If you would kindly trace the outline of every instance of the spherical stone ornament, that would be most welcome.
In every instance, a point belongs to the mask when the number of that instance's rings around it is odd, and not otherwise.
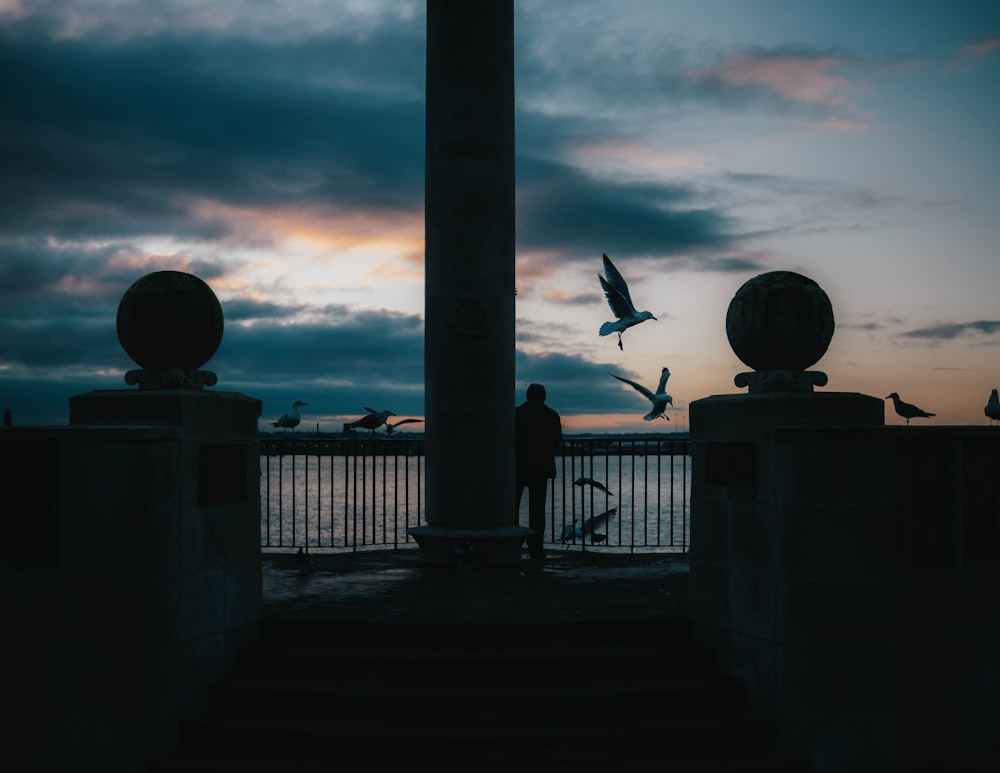
[[[819,285],[809,278],[791,271],[772,271],[753,277],[740,287],[729,305],[726,321],[726,332],[732,348],[741,361],[755,370],[805,370],[817,362],[827,350],[834,331],[834,316],[829,298]]]
[[[117,334],[123,349],[140,367],[151,370],[177,369],[191,371],[198,369],[213,356],[222,340],[224,322],[222,308],[215,294],[205,282],[192,274],[176,271],[157,271],[140,278],[126,292],[120,302],[117,314]]]

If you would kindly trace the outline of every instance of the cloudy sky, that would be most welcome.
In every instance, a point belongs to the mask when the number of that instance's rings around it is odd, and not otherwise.
[[[532,381],[544,382],[568,432],[685,429],[689,402],[709,395],[738,393],[732,377],[744,370],[724,334],[727,305],[744,281],[768,270],[794,270],[816,280],[832,300],[837,331],[817,368],[830,376],[825,390],[899,395],[936,414],[936,424],[986,424],[983,407],[1000,375],[1000,4],[968,1],[616,0],[519,0],[515,3],[517,134],[517,395]],[[424,3],[401,0],[214,0],[210,3],[113,0],[0,0],[0,407],[11,409],[16,425],[66,424],[71,394],[125,387],[122,374],[135,366],[118,345],[114,314],[131,283],[157,269],[187,270],[209,283],[225,310],[225,340],[206,367],[219,375],[218,388],[263,399],[262,429],[296,399],[307,401],[303,426],[331,431],[373,407],[408,417],[423,416],[423,273]],[[657,315],[624,335],[624,352],[596,331],[611,315],[597,280],[605,251],[629,280],[636,305]],[[648,401],[607,374],[611,372],[654,386],[662,365],[671,368],[672,421],[644,423]]]

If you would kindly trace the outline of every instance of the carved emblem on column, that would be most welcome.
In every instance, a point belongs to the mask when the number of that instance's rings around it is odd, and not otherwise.
[[[475,295],[467,295],[460,298],[456,301],[452,309],[452,325],[457,332],[466,337],[475,337],[481,335],[485,329],[486,314],[483,303],[480,297]]]

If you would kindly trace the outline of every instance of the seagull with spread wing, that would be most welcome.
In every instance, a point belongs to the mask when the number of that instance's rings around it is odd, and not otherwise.
[[[611,508],[601,513],[590,517],[584,520],[581,526],[577,526],[575,521],[571,524],[564,525],[561,537],[561,542],[574,541],[578,538],[584,538],[593,533],[594,528],[606,524],[610,518],[614,517],[617,512],[617,508]],[[602,536],[601,539],[606,538]]]
[[[668,404],[672,406],[672,396],[664,390],[670,375],[668,367],[662,367],[660,379],[655,392],[635,382],[613,374],[608,374],[627,384],[650,400],[652,406],[650,411],[642,418],[648,422],[658,418],[670,419],[664,413]]]
[[[392,435],[394,432],[396,427],[405,424],[410,423],[421,422],[424,420],[413,418],[407,418],[391,423],[387,421],[385,423],[385,430],[387,435]]]
[[[609,491],[604,484],[589,477],[581,477],[574,480],[574,485],[582,487],[586,485],[589,485],[598,490],[606,493],[613,497],[613,493]]]
[[[602,254],[605,276],[599,274],[599,279],[610,307],[617,320],[604,322],[598,331],[602,337],[614,333],[618,333],[618,347],[623,350],[621,336],[625,330],[646,320],[650,319],[657,320],[650,311],[637,311],[630,297],[628,286],[624,279],[606,254]]]
[[[386,423],[389,416],[395,416],[396,414],[389,410],[377,411],[366,406],[365,409],[368,414],[353,422],[346,423],[344,426],[344,431],[355,429],[367,429],[374,435],[374,430]]]

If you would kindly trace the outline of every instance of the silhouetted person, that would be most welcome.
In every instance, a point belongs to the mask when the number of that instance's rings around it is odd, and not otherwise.
[[[561,447],[562,437],[561,419],[558,413],[545,404],[546,390],[541,384],[533,383],[526,389],[526,401],[515,409],[515,450],[516,458],[515,479],[516,489],[514,523],[518,525],[521,497],[526,486],[528,490],[529,502],[529,527],[534,531],[527,539],[530,560],[534,563],[539,563],[545,558],[542,547],[545,527],[545,509],[548,481],[556,476],[555,456]]]

